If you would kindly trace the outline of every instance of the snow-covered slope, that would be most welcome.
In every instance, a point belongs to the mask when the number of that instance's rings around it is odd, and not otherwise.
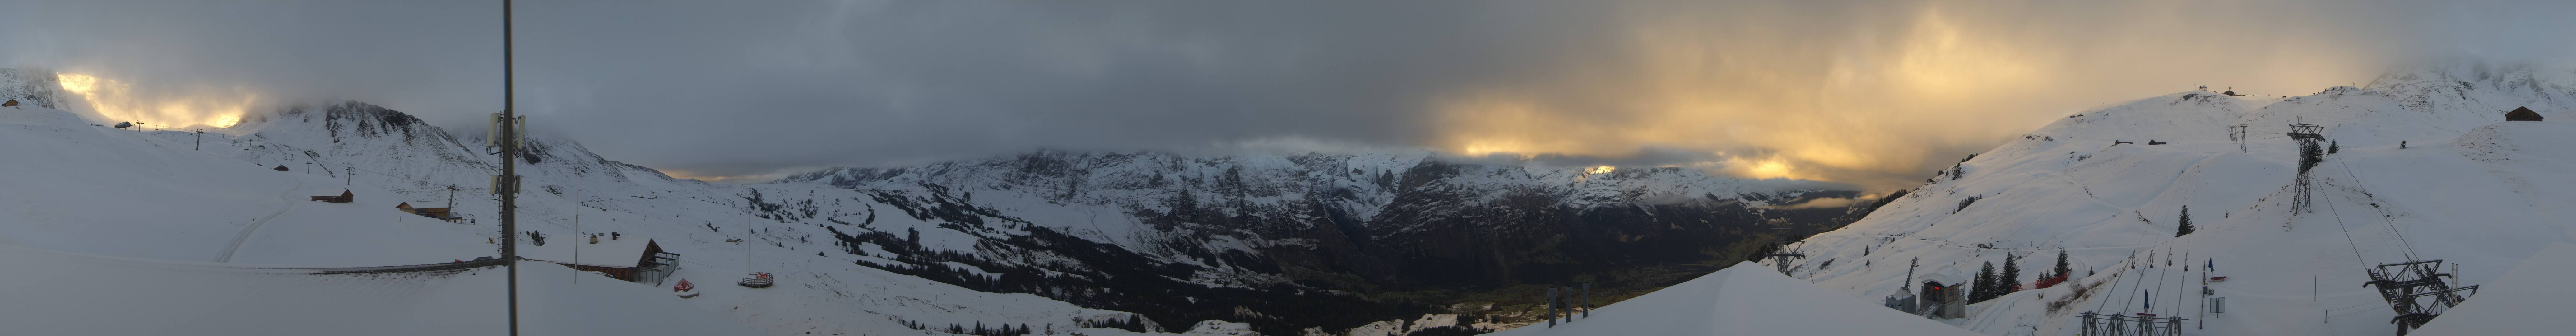
[[[2566,302],[2576,301],[2576,288],[2567,287],[2567,279],[2576,278],[2576,244],[2554,244],[2529,258],[2519,266],[2513,268],[2491,283],[2481,285],[2481,290],[2503,295],[2484,296],[2446,312],[2440,318],[2423,326],[2412,335],[2440,336],[2453,335],[2551,335],[2563,333],[2558,318],[2562,318],[2568,309],[2564,306]]]
[[[315,275],[308,268],[436,263],[498,255],[487,239],[499,237],[483,187],[492,160],[445,132],[388,109],[346,102],[255,118],[246,124],[206,133],[200,151],[193,132],[137,132],[93,126],[74,113],[31,106],[0,108],[0,174],[0,252],[12,268],[0,311],[41,311],[10,316],[11,330],[70,330],[69,334],[270,333],[347,334],[346,326],[414,327],[426,334],[487,334],[491,315],[500,305],[471,296],[502,291],[493,270],[434,276]],[[540,137],[525,172],[531,192],[522,200],[521,230],[544,234],[559,248],[585,233],[619,232],[627,239],[654,239],[665,249],[684,255],[673,279],[693,279],[704,295],[683,301],[657,285],[624,282],[534,261],[523,264],[523,318],[561,320],[565,329],[605,318],[650,322],[620,324],[624,334],[720,334],[747,325],[770,334],[914,334],[949,325],[1025,325],[1064,332],[1089,323],[1128,319],[1133,313],[1085,308],[1033,295],[987,293],[859,265],[827,239],[812,239],[830,231],[805,223],[787,224],[756,216],[746,195],[791,193],[845,201],[863,199],[856,191],[818,186],[737,187],[670,178],[646,168],[599,159],[568,142]],[[459,211],[479,220],[453,224],[394,210],[398,202],[431,208],[445,202],[453,183]],[[778,286],[757,290],[730,285],[748,269],[778,274]],[[134,316],[201,317],[82,330],[106,317]],[[1188,325],[1204,335],[1242,331],[1242,324],[1215,322]],[[307,197],[345,191],[356,195],[353,203],[314,202]],[[1116,329],[1095,329],[1091,335],[1128,334]]]
[[[318,274],[312,269],[243,267],[237,264],[169,261],[89,255],[0,245],[0,262],[12,270],[0,273],[0,296],[11,298],[0,305],[0,324],[8,325],[9,333],[33,335],[161,335],[172,334],[345,335],[354,334],[419,335],[502,334],[508,329],[502,292],[506,272],[494,266],[449,272],[375,274]],[[576,272],[563,267],[522,267],[521,331],[537,335],[623,335],[646,334],[695,335],[757,335],[758,331],[693,306],[663,290],[612,281],[567,282],[534,280],[570,278]]]
[[[1810,237],[1809,257],[1793,263],[1793,275],[1856,297],[1875,298],[1907,291],[1927,274],[1969,279],[1981,266],[2018,256],[2025,288],[2050,267],[2058,252],[2068,254],[2075,281],[2045,290],[2023,291],[1971,306],[1963,326],[1980,332],[2016,335],[2073,334],[2077,312],[2150,313],[2201,319],[2200,278],[2226,275],[2230,280],[2208,285],[2215,297],[2229,297],[2229,312],[2210,315],[2194,334],[2377,334],[2389,332],[2392,312],[2365,283],[2364,266],[2418,259],[2444,259],[2460,267],[2460,280],[2468,284],[2487,283],[2545,246],[2576,240],[2576,224],[2566,220],[2576,192],[2576,132],[2568,71],[2472,65],[2421,68],[2391,73],[2365,88],[2339,87],[2304,96],[2260,98],[2187,91],[2077,113],[1974,157],[1892,203],[1846,228]],[[2294,121],[2325,125],[2324,136],[2341,149],[2314,167],[2314,212],[2290,212],[2299,148],[2283,134]],[[2505,121],[2502,112],[2525,105],[2552,119],[2545,122]],[[2246,153],[2229,137],[2228,126],[2252,126]],[[2198,233],[2174,237],[2185,206]],[[1919,257],[1921,268],[1905,266]]]
[[[1590,335],[1977,335],[1971,332],[1853,298],[1781,274],[1765,266],[1747,262],[1626,301],[1601,307],[1588,316],[1555,326],[1533,325],[1490,334],[1495,336]]]

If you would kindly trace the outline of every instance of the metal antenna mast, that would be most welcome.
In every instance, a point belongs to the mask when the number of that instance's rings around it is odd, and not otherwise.
[[[495,125],[501,139],[486,139],[499,144],[500,150],[501,175],[495,178],[496,184],[495,192],[500,194],[500,216],[502,236],[501,247],[502,257],[508,268],[507,279],[509,326],[509,335],[519,336],[518,308],[517,303],[518,258],[515,252],[515,196],[518,191],[518,177],[515,173],[514,158],[519,150],[517,120],[514,111],[515,104],[511,1],[503,0],[504,62],[504,107]]]

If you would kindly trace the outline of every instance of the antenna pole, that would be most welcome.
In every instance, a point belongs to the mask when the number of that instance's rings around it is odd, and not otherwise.
[[[508,268],[507,279],[509,335],[515,336],[519,335],[517,296],[518,262],[515,247],[515,212],[518,177],[515,173],[514,160],[518,147],[515,125],[515,104],[511,1],[503,0],[504,64],[504,107],[499,128],[502,136],[500,158],[501,167],[500,188],[500,215],[502,235],[501,247],[502,257]]]
[[[573,189],[574,199],[576,206],[572,216],[573,228],[576,235],[576,240],[573,246],[573,260],[577,265],[579,262],[579,247],[586,243],[582,239],[586,234],[579,230],[579,218],[580,211],[577,210],[581,203],[578,188],[566,188]],[[577,284],[582,272],[574,272],[572,282]],[[595,243],[595,240],[590,242]]]

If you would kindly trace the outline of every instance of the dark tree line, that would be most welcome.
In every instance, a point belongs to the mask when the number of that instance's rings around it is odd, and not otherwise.
[[[1984,301],[2022,290],[2022,286],[2018,281],[2020,277],[2020,269],[2018,265],[2017,257],[2007,253],[2002,271],[1998,272],[1993,262],[1986,262],[1974,279],[1969,291],[1969,304]]]
[[[1308,326],[1357,326],[1395,316],[1415,316],[1433,311],[1429,305],[1370,301],[1360,297],[1323,291],[1301,290],[1285,284],[1256,289],[1207,286],[1173,279],[1186,279],[1201,266],[1156,262],[1113,245],[1091,242],[1040,227],[1028,227],[1029,235],[1008,237],[1000,243],[1019,246],[1049,246],[1048,252],[1082,263],[1076,266],[1052,261],[1033,267],[1004,263],[957,251],[924,249],[912,233],[902,237],[876,230],[851,234],[826,226],[845,252],[864,256],[861,243],[877,244],[897,254],[893,259],[903,265],[887,265],[860,260],[856,264],[985,292],[1004,293],[1029,293],[1086,307],[1142,313],[1125,321],[1092,322],[1097,326],[1141,331],[1156,330],[1185,330],[1194,322],[1212,319],[1250,323],[1256,331],[1292,333]],[[992,275],[979,274],[967,269],[948,266],[942,262],[955,262],[979,268]],[[1249,257],[1210,253],[1206,257],[1237,262]],[[1234,314],[1236,305],[1250,308],[1263,316],[1241,316]],[[1067,272],[1069,276],[1047,276],[1046,269]]]

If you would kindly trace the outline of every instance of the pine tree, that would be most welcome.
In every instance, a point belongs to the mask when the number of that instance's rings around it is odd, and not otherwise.
[[[1984,263],[1982,268],[1974,278],[1975,283],[1971,284],[1968,303],[1982,302],[1994,296],[1993,292],[1994,284],[1997,278],[1996,270],[1992,262],[1990,261]]]
[[[2181,208],[2176,237],[2181,237],[2192,233],[2196,230],[2192,224],[2187,205]]]
[[[2066,275],[2071,274],[2071,268],[2068,261],[2066,250],[2061,250],[2057,257],[2052,274],[2057,275]]]
[[[2000,274],[1998,286],[1999,292],[1994,294],[1998,296],[2003,294],[2007,294],[2021,290],[2021,283],[2018,282],[2020,278],[2020,269],[2017,265],[2017,257],[2007,254],[2004,266]]]

